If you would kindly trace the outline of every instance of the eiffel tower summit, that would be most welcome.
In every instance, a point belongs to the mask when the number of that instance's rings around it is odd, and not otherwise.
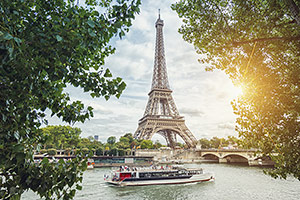
[[[183,140],[189,148],[193,148],[196,146],[197,140],[185,124],[185,120],[183,116],[180,116],[175,104],[169,84],[168,80],[165,56],[164,49],[163,32],[163,28],[164,24],[162,19],[160,19],[160,14],[155,24],[156,30],[156,36],[155,57],[152,81],[152,85],[151,90],[148,95],[149,97],[147,105],[143,117],[139,120],[137,129],[134,135],[135,139],[143,139],[150,140],[154,134],[158,133],[164,137],[169,147],[174,148],[176,147],[177,139],[178,134]]]

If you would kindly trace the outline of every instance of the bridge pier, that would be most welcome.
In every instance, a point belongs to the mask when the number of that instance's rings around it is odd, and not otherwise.
[[[257,159],[259,160],[248,160],[248,165],[251,166],[258,166],[262,164],[262,163],[261,159]]]
[[[228,162],[226,158],[219,158],[219,163],[227,163]]]

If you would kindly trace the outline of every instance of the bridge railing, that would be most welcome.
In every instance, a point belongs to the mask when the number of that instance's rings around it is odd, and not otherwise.
[[[256,152],[259,150],[255,149],[218,149],[213,148],[209,149],[199,149],[199,151],[206,152],[206,151],[213,152]]]

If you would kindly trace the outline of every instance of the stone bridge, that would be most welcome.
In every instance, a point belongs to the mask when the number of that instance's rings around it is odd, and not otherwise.
[[[258,154],[256,150],[235,149],[202,149],[197,151],[201,152],[200,153],[200,156],[205,160],[215,160],[219,162],[220,163],[248,163],[249,166],[260,165],[271,165],[273,164],[270,158],[268,157],[263,157],[262,154]]]
[[[257,150],[233,149],[189,149],[185,150],[181,149],[177,150],[167,149],[148,149],[150,150],[144,149],[139,149],[134,153],[138,156],[153,156],[155,160],[159,161],[180,162],[180,161],[189,163],[196,162],[208,162],[231,163],[246,163],[250,166],[273,165],[273,161],[268,157],[264,157],[260,154],[256,154]]]

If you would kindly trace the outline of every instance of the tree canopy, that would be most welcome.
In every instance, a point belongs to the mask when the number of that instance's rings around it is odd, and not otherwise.
[[[73,128],[69,126],[63,126],[59,125],[61,126],[48,126],[41,129],[43,135],[45,139],[44,148],[50,148],[61,149],[68,148],[77,147],[80,141],[80,139],[81,129],[77,128]]]
[[[259,148],[265,155],[270,155],[275,162],[275,169],[269,172],[273,177],[287,178],[288,173],[300,180],[300,100],[299,96],[300,92],[300,26],[299,1],[287,0],[283,1],[279,0],[234,0],[230,1],[224,0],[182,0],[172,5],[172,9],[176,11],[183,20],[183,24],[179,31],[185,40],[195,46],[197,53],[201,54],[199,61],[206,64],[206,70],[219,69],[225,71],[235,85],[240,86],[243,90],[244,94],[232,102],[234,113],[238,115],[236,128],[243,139],[252,146]]]
[[[0,106],[0,199],[18,199],[24,191],[30,189],[47,199],[71,198],[76,194],[74,184],[82,181],[81,172],[85,167],[80,158],[74,159],[74,163],[66,165],[63,161],[56,164],[43,160],[38,167],[33,162],[32,152],[33,144],[40,143],[45,139],[39,128],[43,124],[47,124],[44,113],[47,109],[54,115],[69,123],[82,122],[93,116],[92,107],[85,107],[81,101],[70,101],[70,97],[63,89],[70,85],[82,88],[84,92],[89,92],[92,97],[103,97],[108,100],[112,96],[120,97],[126,85],[119,77],[113,78],[109,69],[102,67],[105,63],[105,58],[114,53],[115,48],[110,45],[110,40],[116,36],[122,37],[130,26],[135,14],[139,12],[140,0],[85,0],[82,6],[75,0],[57,0],[53,1],[35,0],[0,0]]]
[[[201,138],[199,141],[200,144],[202,149],[208,149],[213,148],[215,149],[227,147],[238,148],[248,149],[249,147],[243,145],[241,140],[233,136],[228,136],[226,140],[226,138],[222,138],[214,137],[209,140],[205,138]]]
[[[107,139],[107,143],[111,144],[112,146],[116,141],[116,137],[115,136],[111,136]]]

